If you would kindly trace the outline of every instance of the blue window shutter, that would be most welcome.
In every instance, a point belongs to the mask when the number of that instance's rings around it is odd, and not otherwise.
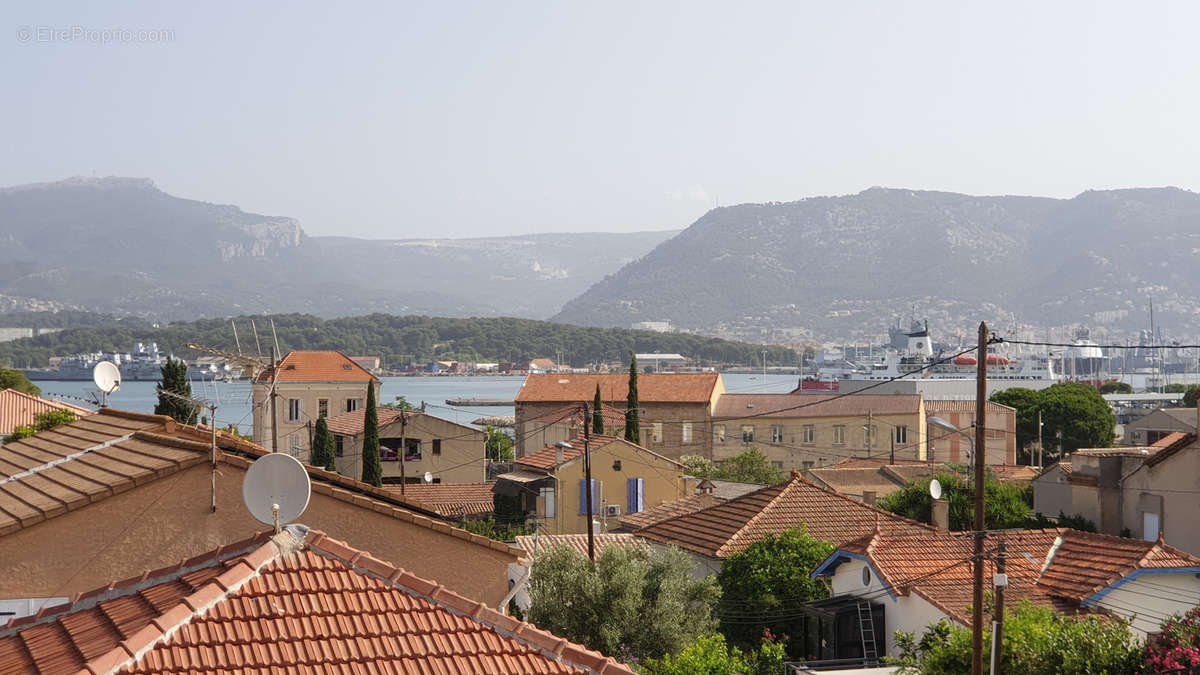
[[[582,478],[579,481],[579,488],[578,492],[579,496],[579,514],[586,514],[587,510],[587,502],[586,479]]]
[[[627,513],[637,513],[637,478],[627,478],[627,505],[626,509]]]
[[[638,477],[637,482],[637,511],[641,512],[645,510],[644,499],[644,479]]]

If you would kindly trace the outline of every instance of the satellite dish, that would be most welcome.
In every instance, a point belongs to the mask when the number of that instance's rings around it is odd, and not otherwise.
[[[423,474],[423,479],[425,483],[432,483],[433,479],[433,477],[432,473],[427,471]]]
[[[292,456],[282,453],[271,453],[261,457],[252,464],[244,477],[242,489],[245,506],[252,516],[261,523],[275,526],[278,532],[279,525],[293,521],[304,512],[309,501],[311,488],[308,473],[300,462]]]
[[[119,389],[121,382],[121,374],[117,365],[110,361],[101,361],[93,368],[93,380],[98,389],[106,394],[109,394]]]
[[[936,478],[931,480],[929,487],[929,492],[932,498],[935,500],[941,499],[943,493],[944,492],[940,483]]]

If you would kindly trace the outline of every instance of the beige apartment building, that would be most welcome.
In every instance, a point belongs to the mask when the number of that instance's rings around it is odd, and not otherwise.
[[[985,410],[986,419],[985,430],[985,463],[991,465],[1016,465],[1016,410],[1011,407],[988,401]],[[930,425],[927,431],[929,440],[928,455],[930,461],[968,464],[972,441],[962,434],[950,433],[946,430]],[[975,400],[936,400],[926,399],[924,403],[926,418],[937,417],[947,421],[956,428],[961,429],[973,440],[976,406]]]
[[[712,444],[707,433],[717,401],[724,392],[723,380],[718,373],[671,373],[667,374],[641,374],[638,378],[641,430],[641,444],[648,449],[674,459],[684,455],[711,456]],[[527,439],[542,439],[542,429],[555,422],[543,416],[562,413],[564,406],[592,404],[598,384],[604,408],[623,413],[627,405],[628,374],[564,374],[528,375],[515,401],[516,454],[518,458],[541,449],[540,440],[532,442]]]
[[[259,375],[252,386],[253,442],[273,451],[273,431],[277,429],[277,451],[288,453],[307,463],[311,450],[311,436],[319,416],[332,417],[364,408],[368,385],[373,386],[378,401],[380,380],[340,351],[291,351],[273,369],[269,368]],[[275,392],[274,419],[270,399],[272,386]]]
[[[839,397],[835,395],[755,394],[723,394],[717,403],[710,428],[713,461],[718,462],[756,447],[778,468],[802,470],[831,465],[847,457],[879,457],[912,460],[926,460],[925,413],[922,396],[905,394],[868,394]]]
[[[384,484],[415,483],[422,482],[426,473],[430,473],[431,483],[475,483],[486,481],[485,436],[483,431],[417,411],[403,411],[382,407],[377,409],[382,475]],[[365,410],[356,410],[328,419],[328,426],[335,439],[335,463],[338,473],[356,479],[361,477]]]

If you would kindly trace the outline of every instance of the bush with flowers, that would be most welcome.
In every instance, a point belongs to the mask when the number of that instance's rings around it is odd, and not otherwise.
[[[1181,673],[1200,672],[1200,606],[1190,610],[1182,616],[1175,616],[1163,623],[1159,634],[1148,641],[1145,651],[1145,668],[1142,672],[1148,674]]]

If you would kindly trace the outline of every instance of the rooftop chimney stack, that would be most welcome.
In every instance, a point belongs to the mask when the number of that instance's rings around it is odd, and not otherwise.
[[[943,499],[932,500],[932,509],[931,518],[933,526],[940,531],[949,531],[949,504],[947,500]]]
[[[564,450],[562,444],[556,444],[556,466],[563,464],[564,460]]]
[[[863,492],[862,499],[863,503],[872,506],[876,505],[877,496],[877,492],[872,490],[864,490]]]

